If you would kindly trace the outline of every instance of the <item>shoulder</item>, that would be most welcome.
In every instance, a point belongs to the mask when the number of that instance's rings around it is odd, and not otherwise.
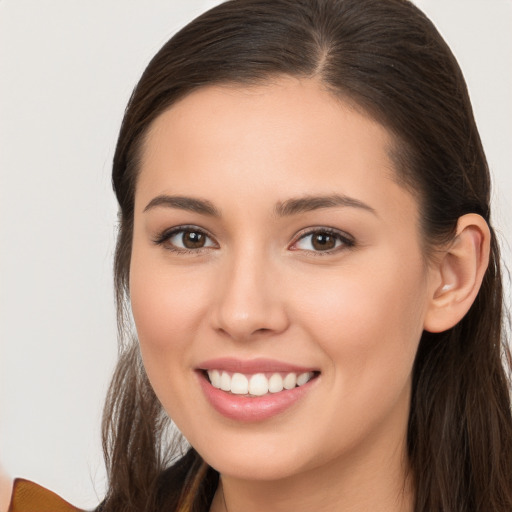
[[[13,487],[11,501],[7,512],[85,512],[75,507],[63,499],[53,492],[33,482],[23,479],[15,479]]]

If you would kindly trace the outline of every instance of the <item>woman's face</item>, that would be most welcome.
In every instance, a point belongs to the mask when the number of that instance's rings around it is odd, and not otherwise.
[[[393,142],[385,128],[331,96],[317,81],[282,78],[258,87],[210,86],[193,92],[156,119],[146,139],[135,197],[135,218],[130,276],[131,302],[145,367],[155,392],[169,415],[204,459],[223,474],[256,479],[277,479],[315,468],[380,462],[385,465],[403,451],[409,407],[412,367],[434,281],[423,258],[416,200],[397,181],[390,153]]]

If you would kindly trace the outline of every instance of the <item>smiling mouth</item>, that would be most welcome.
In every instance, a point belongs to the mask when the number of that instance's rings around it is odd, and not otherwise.
[[[273,394],[303,386],[310,381],[318,376],[320,372],[316,371],[310,371],[301,373],[295,372],[270,372],[249,374],[228,372],[223,370],[212,369],[210,370],[204,370],[205,377],[210,383],[215,388],[230,394],[251,397],[258,397]]]

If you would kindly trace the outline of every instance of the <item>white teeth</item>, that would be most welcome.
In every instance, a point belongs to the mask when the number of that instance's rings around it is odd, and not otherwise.
[[[313,377],[313,373],[311,372],[307,372],[300,374],[297,378],[297,386],[301,386],[305,384]]]
[[[245,375],[238,373],[234,373],[231,379],[231,393],[236,394],[244,395],[248,393],[249,389],[249,381]]]
[[[260,396],[267,394],[269,390],[269,382],[264,374],[260,373],[261,374],[256,374],[251,377],[249,383],[249,392],[251,395]]]
[[[305,384],[314,377],[314,372],[305,372],[298,375],[292,372],[287,374],[283,377],[281,373],[273,373],[269,379],[264,373],[259,373],[251,375],[246,375],[239,373],[235,373],[231,375],[227,372],[214,369],[207,372],[212,386],[218,389],[240,395],[262,396],[268,393],[277,393],[284,390],[289,390]]]
[[[219,371],[217,370],[213,370],[208,372],[208,375],[210,379],[211,384],[216,388],[220,388],[221,386],[221,376]]]
[[[271,376],[269,380],[268,385],[269,392],[274,393],[275,393],[279,392],[283,390],[283,379],[280,374],[275,373]]]
[[[230,391],[231,389],[231,379],[228,373],[224,372],[222,372],[220,382],[220,389],[224,391]]]
[[[287,390],[295,388],[297,383],[297,377],[295,373],[288,373],[284,379],[283,384],[284,389],[288,389]]]

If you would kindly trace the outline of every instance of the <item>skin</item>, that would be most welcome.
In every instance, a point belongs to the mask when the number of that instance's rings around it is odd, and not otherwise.
[[[407,474],[405,444],[413,361],[426,322],[439,329],[437,301],[459,287],[447,288],[442,276],[457,278],[458,274],[424,262],[417,201],[397,180],[390,155],[393,140],[385,128],[328,93],[317,80],[284,77],[255,87],[211,86],[195,91],[156,119],[146,139],[136,190],[130,285],[131,301],[144,364],[153,388],[169,415],[204,459],[221,473],[221,483],[211,509],[236,511],[412,511],[413,493]],[[228,356],[246,360],[264,357],[318,369],[321,373],[304,397],[287,411],[264,421],[241,424],[219,414],[205,399],[195,370],[203,360]],[[348,196],[368,206],[338,205],[277,216],[275,208],[291,199],[335,194]],[[197,226],[209,235],[206,247],[180,252],[171,250],[182,236],[155,243],[164,231],[184,225]],[[207,200],[221,213],[218,217],[161,204],[145,209],[153,199],[164,194]],[[333,251],[317,251],[304,234],[311,228],[337,230],[354,244],[338,242]],[[478,245],[481,237],[465,225],[460,228]]]
[[[11,478],[4,471],[0,464],[0,511],[7,511],[9,506],[10,501],[12,492],[12,488],[13,482]]]

